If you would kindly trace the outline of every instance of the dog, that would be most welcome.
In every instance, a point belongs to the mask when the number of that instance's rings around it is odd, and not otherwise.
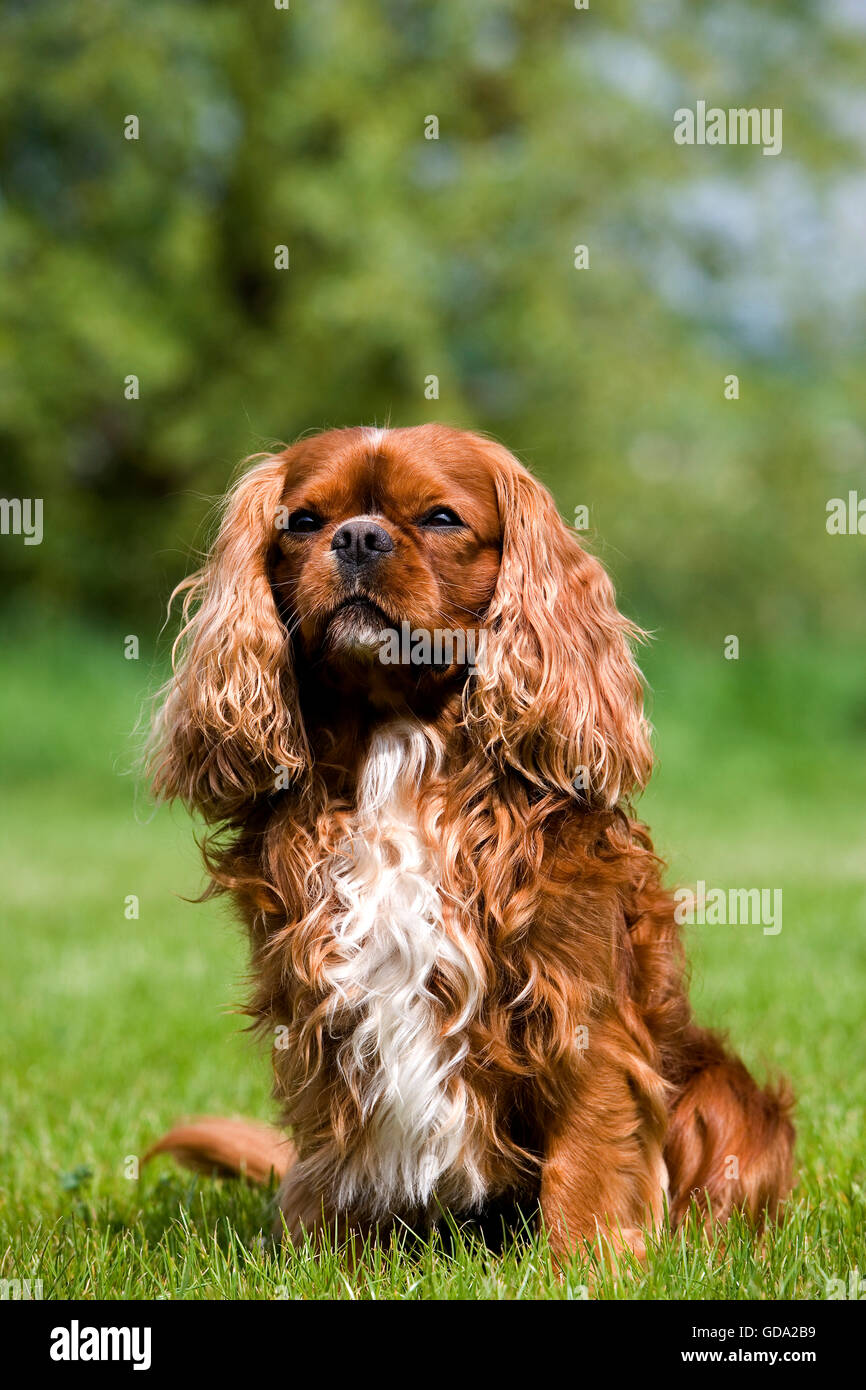
[[[430,423],[418,428],[329,430],[255,462],[229,494],[216,543],[203,569],[182,584],[184,621],[154,726],[150,771],[157,798],[182,800],[213,827],[203,846],[211,893],[230,893],[249,933],[253,986],[248,1013],[271,1043],[281,1130],[211,1118],[179,1125],[152,1148],[203,1170],[280,1177],[278,1227],[292,1241],[320,1232],[378,1232],[396,1220],[421,1227],[446,1213],[469,1218],[505,1201],[535,1211],[559,1254],[600,1239],[643,1254],[646,1231],[683,1223],[694,1204],[705,1222],[741,1210],[758,1225],[774,1216],[792,1186],[792,1094],[784,1081],[762,1089],[720,1037],[692,1022],[676,911],[647,830],[630,808],[651,773],[652,753],[633,647],[643,634],[617,610],[610,577],[561,520],[551,495],[503,446],[481,435]]]

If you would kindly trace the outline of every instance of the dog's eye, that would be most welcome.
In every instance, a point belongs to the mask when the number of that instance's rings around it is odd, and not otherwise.
[[[289,532],[298,533],[308,533],[320,530],[323,524],[320,518],[314,513],[308,510],[298,510],[291,514],[288,520],[287,528]]]
[[[464,524],[456,513],[448,507],[435,507],[420,520],[420,526],[436,528],[461,526]]]

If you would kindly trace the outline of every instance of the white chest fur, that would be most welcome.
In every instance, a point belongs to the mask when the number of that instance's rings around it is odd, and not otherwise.
[[[466,1052],[465,1025],[477,1007],[481,985],[472,950],[445,921],[434,852],[421,836],[415,809],[418,788],[434,753],[423,729],[402,724],[387,727],[375,736],[363,771],[349,837],[327,869],[337,909],[331,922],[336,946],[328,970],[335,1030],[343,1039],[338,1056],[343,1077],[360,1101],[362,1129],[335,1177],[337,1205],[366,1210],[373,1215],[427,1204],[446,1174],[449,1188],[471,1205],[483,1196],[483,1181],[472,1159],[470,1105],[459,1071]],[[445,1029],[439,1004],[429,985],[437,967],[458,981],[463,1007]]]

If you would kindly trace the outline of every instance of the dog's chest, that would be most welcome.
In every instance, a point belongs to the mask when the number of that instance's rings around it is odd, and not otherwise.
[[[466,1050],[465,1023],[473,1011],[480,987],[471,957],[446,921],[434,850],[420,831],[416,798],[430,750],[422,731],[400,727],[377,734],[368,756],[349,833],[328,870],[334,910],[331,925],[335,946],[329,971],[333,1017],[339,1039],[338,1061],[344,1080],[359,1099],[361,1129],[337,1178],[339,1204],[382,1212],[396,1205],[425,1205],[446,1174],[468,1202],[480,1196],[480,1180],[472,1162],[467,1094],[459,1073]],[[436,972],[444,970],[466,998],[459,1018],[446,1019],[434,988]]]

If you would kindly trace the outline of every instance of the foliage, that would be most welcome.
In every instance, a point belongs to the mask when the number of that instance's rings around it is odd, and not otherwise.
[[[281,11],[263,0],[167,0],[29,4],[9,0],[0,63],[0,118],[5,129],[0,250],[7,290],[0,340],[0,454],[5,495],[44,498],[46,536],[40,548],[2,537],[5,601],[27,590],[52,612],[78,605],[154,634],[168,589],[192,564],[213,506],[242,455],[323,425],[443,418],[499,435],[553,486],[566,517],[583,504],[636,617],[716,644],[727,631],[754,638],[863,630],[864,545],[825,533],[825,501],[862,484],[864,459],[862,226],[866,201],[857,146],[865,43],[850,5],[619,2],[586,10],[498,1],[326,0]],[[775,159],[754,147],[688,148],[673,144],[673,110],[698,100],[784,109],[785,146]],[[740,400],[724,400],[724,376],[740,375]],[[590,269],[573,268],[575,245],[589,246]],[[139,116],[139,140],[123,138],[127,115]],[[124,399],[129,374],[140,378],[140,400]],[[428,115],[439,117],[439,140],[423,138]],[[274,269],[278,245],[289,247],[290,269]],[[428,376],[439,376],[439,400],[425,399]]]

